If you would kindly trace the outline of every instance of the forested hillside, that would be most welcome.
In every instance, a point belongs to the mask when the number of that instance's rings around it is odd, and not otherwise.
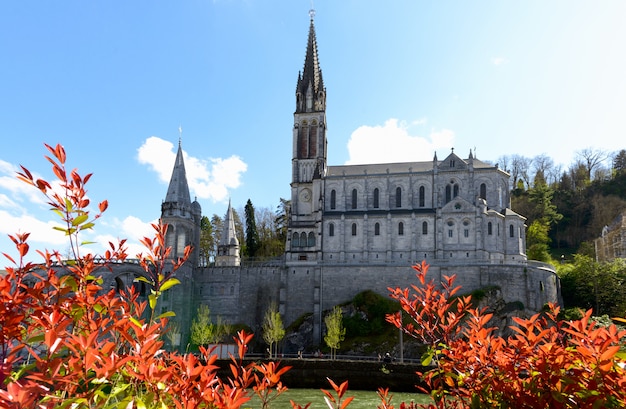
[[[579,152],[567,170],[553,164],[552,159],[544,155],[533,158],[527,158],[517,155],[501,157],[501,165],[511,174],[512,202],[512,209],[527,217],[527,245],[530,258],[543,260],[545,256],[544,252],[563,253],[577,252],[583,243],[590,242],[599,236],[603,227],[609,224],[622,210],[626,209],[626,149],[615,153],[608,153],[598,150],[586,149]]]

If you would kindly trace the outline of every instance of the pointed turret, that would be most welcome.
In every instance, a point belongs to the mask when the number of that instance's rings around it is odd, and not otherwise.
[[[221,245],[229,245],[234,244],[239,245],[238,239],[237,239],[236,235],[234,219],[230,199],[224,223],[222,236],[220,242]]]
[[[165,203],[178,203],[181,205],[185,205],[190,206],[191,204],[189,189],[186,176],[186,172],[184,164],[182,146],[180,140],[173,170],[165,200]]]
[[[218,251],[215,262],[216,266],[240,266],[239,242],[236,236],[235,226],[232,208],[229,200],[228,209],[224,219],[222,235],[218,247]]]
[[[307,49],[303,71],[298,74],[298,80],[296,90],[297,102],[296,113],[301,112],[305,112],[324,111],[326,106],[325,103],[325,88],[323,82],[322,72],[320,67],[314,21],[313,17],[315,13],[311,13],[310,25],[308,38]]]
[[[168,225],[166,241],[166,245],[172,247],[171,256],[174,258],[183,256],[185,246],[190,245],[194,248],[191,258],[192,265],[196,265],[197,261],[197,249],[199,245],[199,236],[201,216],[201,207],[197,201],[191,202],[191,199],[186,174],[183,157],[182,143],[179,141],[178,149],[166,197],[161,206],[161,220]]]

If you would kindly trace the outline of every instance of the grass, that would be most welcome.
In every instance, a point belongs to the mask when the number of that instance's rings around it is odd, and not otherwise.
[[[307,403],[311,402],[310,409],[323,409],[328,408],[324,400],[324,394],[318,389],[290,389],[269,404],[271,409],[291,409],[290,399],[304,407]],[[380,399],[375,391],[364,391],[348,390],[343,398],[354,396],[354,400],[348,405],[347,409],[374,409],[381,403]],[[393,406],[398,408],[401,402],[409,402],[412,400],[418,403],[427,403],[431,402],[428,395],[417,393],[399,393],[389,392],[393,395],[392,402]],[[257,409],[261,409],[261,403],[255,395],[248,403],[244,404],[243,408]],[[325,390],[332,390],[332,387]]]

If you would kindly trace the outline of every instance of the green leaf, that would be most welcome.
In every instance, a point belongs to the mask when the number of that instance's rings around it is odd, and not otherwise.
[[[160,319],[168,317],[174,317],[177,315],[172,311],[167,311],[163,313],[156,317],[156,319]]]
[[[432,362],[433,356],[434,354],[432,349],[429,349],[427,352],[422,355],[421,360],[421,365],[424,366],[429,366]]]
[[[73,206],[71,202],[68,198],[65,198],[65,208],[67,212],[72,212],[73,210]]]
[[[163,291],[165,291],[175,285],[180,284],[180,281],[176,278],[170,278],[164,282],[161,286],[160,290]]]
[[[129,317],[129,320],[138,327],[142,328],[142,324],[134,317]]]
[[[101,277],[97,277],[92,275],[89,275],[85,277],[85,280],[88,281],[94,282],[101,285],[103,283],[103,279]]]
[[[24,374],[29,372],[37,367],[37,365],[36,361],[30,364],[21,366],[18,371],[15,372],[12,376],[13,380],[21,379]],[[42,336],[42,341],[43,339],[43,334]]]
[[[111,397],[113,397],[119,394],[127,389],[131,385],[127,383],[116,383],[116,384],[112,389],[110,393]]]
[[[151,309],[154,310],[156,306],[157,300],[157,296],[154,294],[150,294],[149,296],[148,294],[149,304]]]
[[[53,226],[53,229],[59,231],[63,232],[67,234],[68,230],[68,229],[61,227],[57,226]]]
[[[146,405],[140,397],[136,397],[136,403],[137,409],[146,409]]]
[[[35,335],[28,338],[26,341],[29,344],[39,343],[43,342],[45,337],[44,333],[40,333],[40,334]]]
[[[88,218],[88,214],[81,214],[73,219],[72,222],[72,226],[77,226],[85,222]]]
[[[78,287],[75,277],[72,275],[66,275],[61,278],[62,282],[63,285],[69,287],[72,291],[76,291]]]
[[[92,222],[88,222],[90,223],[86,223],[79,228],[82,230],[91,229],[95,224]]]
[[[96,243],[97,242],[91,241],[84,241],[80,243],[81,247],[83,245],[88,245]]]
[[[139,281],[147,283],[152,285],[153,283],[152,281],[147,278],[143,276],[139,276],[135,278],[134,281]]]

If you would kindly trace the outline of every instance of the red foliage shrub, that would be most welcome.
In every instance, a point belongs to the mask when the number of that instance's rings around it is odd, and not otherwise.
[[[389,321],[430,348],[422,363],[434,365],[433,369],[422,375],[434,400],[432,408],[626,408],[626,374],[623,361],[616,355],[626,331],[620,331],[613,325],[607,328],[595,326],[589,310],[581,320],[565,322],[557,319],[559,308],[552,304],[547,312],[533,315],[530,319],[515,318],[515,325],[511,327],[517,333],[509,339],[493,335],[494,329],[486,326],[492,315],[472,308],[469,297],[454,298],[460,287],[454,287],[455,277],[445,277],[439,288],[426,279],[428,264],[414,265],[420,285],[414,285],[411,289],[390,289],[392,297],[400,302],[403,310],[410,318],[411,324],[403,324],[399,313],[386,317]]]
[[[23,166],[18,178],[40,190],[62,222],[64,227],[55,227],[68,237],[72,258],[64,261],[58,252],[38,251],[44,260],[42,264],[25,263],[29,250],[27,233],[10,236],[18,251],[18,261],[3,253],[12,264],[0,278],[0,407],[5,408],[186,408],[239,408],[250,399],[248,387],[267,401],[273,393],[278,394],[285,390],[279,378],[289,367],[280,368],[275,363],[242,365],[242,360],[252,336],[241,332],[235,339],[238,346],[238,355],[232,357],[230,378],[222,379],[217,376],[216,355],[200,347],[200,356],[164,351],[162,338],[167,328],[169,313],[153,316],[161,293],[179,283],[174,274],[186,260],[192,249],[186,248],[184,257],[178,260],[169,259],[170,249],[164,245],[167,225],[154,225],[155,237],[141,240],[149,252],[140,259],[150,291],[147,302],[141,301],[131,286],[126,292],[104,291],[96,271],[109,263],[122,262],[127,258],[123,240],[110,247],[101,258],[81,253],[84,245],[79,241],[80,232],[93,227],[95,221],[107,208],[106,200],[98,205],[98,213],[92,217],[88,209],[90,203],[85,186],[92,175],[80,176],[76,170],[67,173],[65,166],[66,155],[62,146],[46,146],[52,156],[46,156],[61,187],[53,189],[48,181],[37,179]]]

